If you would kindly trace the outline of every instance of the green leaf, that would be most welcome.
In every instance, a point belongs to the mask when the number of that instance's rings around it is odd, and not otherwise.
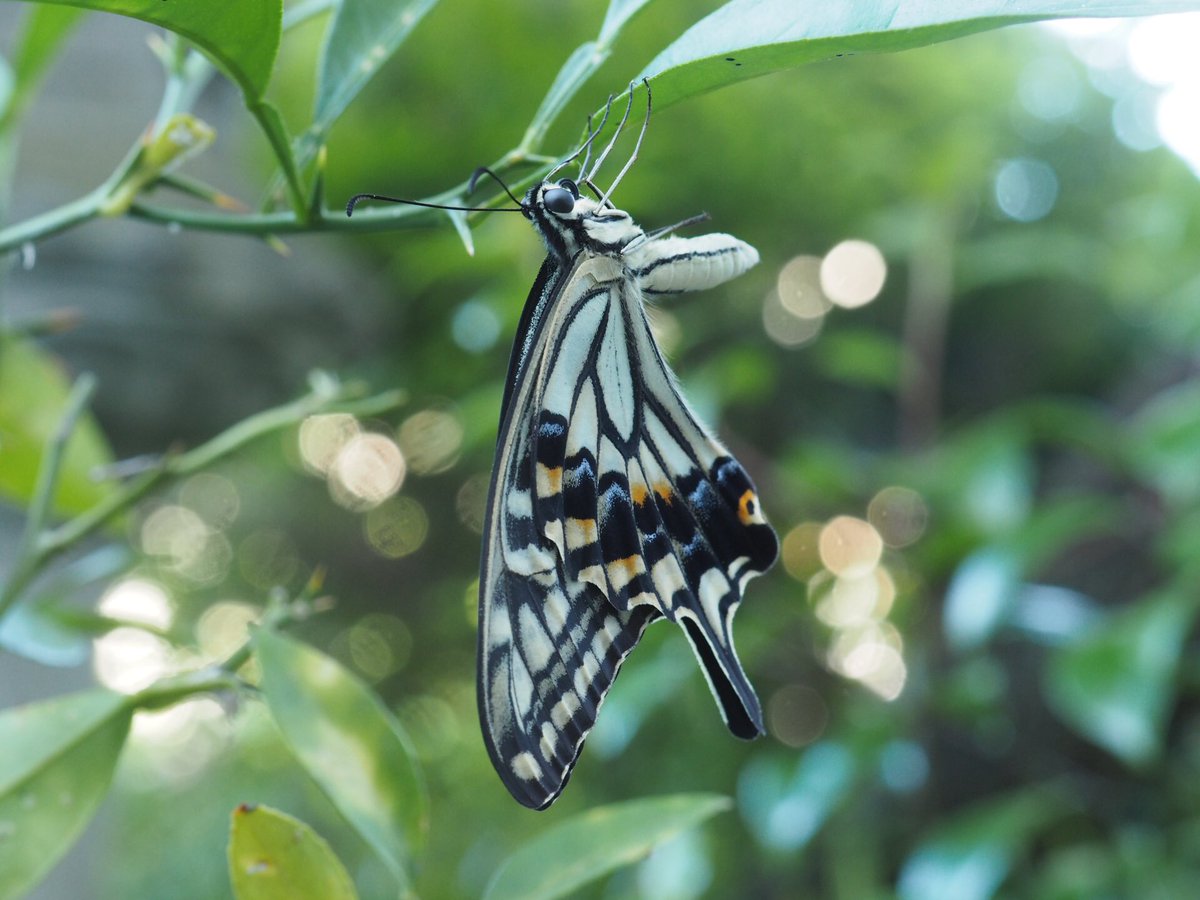
[[[632,801],[597,808],[563,821],[547,829],[508,858],[493,878],[484,896],[488,900],[545,900],[560,897],[616,869],[644,858],[658,844],[730,807],[729,798],[708,794],[679,794]]]
[[[1183,590],[1160,592],[1111,617],[1078,642],[1066,646],[1054,656],[1044,685],[1050,705],[1067,724],[1132,767],[1142,767],[1154,761],[1160,754],[1167,719],[1174,702],[1175,680],[1184,644],[1196,614],[1195,599]]]
[[[0,898],[16,897],[38,882],[69,848],[90,819],[105,794],[129,729],[133,709],[125,697],[103,691],[88,691],[0,712],[0,839]]]
[[[551,124],[583,85],[609,57],[613,43],[622,29],[651,0],[611,0],[597,40],[586,42],[575,49],[561,67],[529,125],[522,140],[522,147],[528,149],[537,147]]]
[[[318,136],[323,135],[365,85],[406,39],[416,25],[438,0],[410,0],[406,3],[399,3],[394,0],[343,0],[338,6],[326,35],[319,62],[314,118],[310,132]]]
[[[796,0],[732,0],[693,26],[649,63],[638,77],[651,77],[656,107],[666,107],[685,98],[758,76],[845,54],[906,50],[1008,25],[1060,17],[1140,16],[1199,9],[1196,0],[1022,0],[967,0],[957,3],[910,0],[846,3],[801,3]]]
[[[467,219],[467,214],[460,210],[446,210],[446,215],[450,220],[464,246],[468,256],[475,256],[475,249],[472,236]],[[456,198],[450,202],[461,205],[461,201]]]
[[[292,143],[281,115],[276,107],[265,99],[248,103],[248,109],[258,122],[272,147],[289,188],[289,196],[295,213],[302,221],[310,212],[303,201],[306,193],[301,182],[298,163],[293,153]]]
[[[41,604],[24,603],[15,605],[0,620],[0,648],[47,666],[71,667],[80,665],[88,659],[91,649],[91,637],[65,625],[53,615],[55,611]]]
[[[233,811],[228,855],[231,880],[236,900],[355,900],[357,894],[350,876],[327,842],[307,824],[282,812],[263,806],[242,805]]]
[[[1181,508],[1192,507],[1200,498],[1200,437],[1200,386],[1193,382],[1185,382],[1162,392],[1140,410],[1128,429],[1129,459],[1140,476],[1157,490],[1166,502]]]
[[[27,503],[32,497],[42,455],[59,422],[70,390],[70,384],[53,358],[46,355],[31,341],[0,333],[0,494],[21,503]],[[58,484],[58,492],[52,509],[59,514],[77,513],[89,508],[112,492],[112,485],[94,482],[90,477],[93,469],[111,463],[112,454],[94,419],[86,412],[79,420],[67,446]]]
[[[957,652],[972,650],[986,643],[1010,615],[1018,597],[1021,584],[1021,569],[1018,561],[1012,553],[1000,546],[987,546],[971,554],[958,565],[944,594],[943,628],[950,646]]]
[[[68,35],[82,14],[82,10],[36,5],[29,12],[22,37],[15,55],[12,76],[12,92],[6,99],[0,96],[0,132],[6,130],[23,112],[62,42]]]
[[[658,646],[644,650],[638,666],[626,670],[620,684],[605,698],[604,715],[600,717],[588,740],[589,753],[595,758],[610,759],[623,752],[645,722],[664,705],[672,702],[692,674],[690,652],[682,642],[660,642]]]
[[[965,241],[956,249],[955,282],[956,290],[964,295],[980,289],[1035,279],[1049,279],[1070,281],[1089,286],[1103,286],[1107,278],[1104,268],[1097,261],[1106,259],[1110,249],[1096,235],[1080,234],[1076,231],[1045,226],[1034,229],[1024,228],[991,232]]]
[[[295,144],[294,166],[302,170],[313,161],[330,128],[379,69],[396,51],[437,0],[410,0],[406,4],[394,0],[345,0],[336,4],[334,16],[326,32],[318,63],[318,73],[313,122]]]
[[[1110,497],[1083,494],[1042,499],[1031,511],[1020,527],[1005,537],[1004,544],[1020,563],[1024,571],[1029,574],[1050,563],[1071,547],[1092,538],[1119,532],[1128,522],[1128,507],[1121,500]]]
[[[919,845],[902,867],[897,884],[899,900],[986,900],[994,895],[1019,857],[1039,831],[1065,812],[1067,804],[1057,791],[1036,788],[986,802],[953,816]]]
[[[10,114],[14,104],[13,100],[15,92],[16,81],[14,72],[4,57],[0,54],[0,122],[4,121]]]
[[[129,548],[112,543],[67,564],[56,567],[40,585],[36,597],[10,607],[0,621],[0,648],[47,666],[78,666],[90,656],[93,636],[120,626],[117,621],[71,605],[70,600],[86,586],[110,580],[131,565],[134,556]]]
[[[237,84],[249,100],[261,98],[267,88],[281,35],[282,0],[239,0],[235,3],[221,2],[190,2],[154,0],[38,0],[44,2],[118,14],[142,20],[181,35],[207,54],[221,70]]]
[[[598,40],[602,45],[610,45],[627,22],[652,0],[611,0],[603,22]]]
[[[895,337],[867,329],[844,329],[826,335],[814,348],[814,361],[828,378],[851,385],[895,391],[902,365],[903,349]]]
[[[861,764],[855,753],[841,741],[825,740],[808,747],[794,764],[765,756],[760,756],[747,765],[739,782],[739,801],[747,824],[761,843],[777,851],[793,853],[805,846],[822,830],[830,816],[845,800],[857,782]]]
[[[596,70],[596,60],[602,61],[608,56],[607,51],[601,49],[598,43],[589,41],[575,48],[558,72],[529,125],[522,141],[523,147],[536,147],[551,124],[570,100]]]
[[[409,737],[373,692],[332,658],[264,628],[257,631],[252,641],[262,670],[262,692],[268,707],[285,740],[308,773],[401,883],[407,885],[407,865],[411,856],[423,843],[427,826],[427,802],[424,784]]]
[[[930,469],[939,485],[949,487],[953,493],[947,499],[950,506],[962,520],[984,535],[1007,537],[1027,522],[1033,503],[1035,471],[1026,429],[1002,420],[993,420],[958,434],[945,442],[938,453],[939,459]]]

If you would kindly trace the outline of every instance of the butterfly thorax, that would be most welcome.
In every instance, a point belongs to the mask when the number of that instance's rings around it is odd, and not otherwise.
[[[551,255],[565,266],[583,250],[598,255],[618,255],[633,242],[641,242],[645,237],[644,233],[627,212],[580,195],[577,187],[569,178],[554,182],[543,182],[530,189],[523,204],[535,228],[545,243]]]

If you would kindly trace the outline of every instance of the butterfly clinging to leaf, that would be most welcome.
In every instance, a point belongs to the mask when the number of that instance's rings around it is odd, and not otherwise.
[[[778,540],[763,516],[756,490],[745,470],[689,408],[654,339],[646,315],[645,298],[711,288],[737,276],[758,262],[758,253],[743,241],[720,233],[687,238],[670,235],[678,226],[646,233],[608,199],[636,157],[646,131],[643,123],[633,154],[603,195],[592,183],[634,105],[632,85],[625,113],[609,143],[590,166],[592,145],[605,122],[589,133],[579,150],[528,191],[519,206],[549,249],[523,311],[510,361],[485,520],[479,603],[478,703],[485,744],[501,780],[522,805],[544,810],[560,795],[621,664],[650,622],[675,621],[690,641],[729,730],[744,739],[763,733],[761,706],[733,648],[732,621],[748,581],[767,569],[777,556]],[[577,179],[554,177],[582,154]]]

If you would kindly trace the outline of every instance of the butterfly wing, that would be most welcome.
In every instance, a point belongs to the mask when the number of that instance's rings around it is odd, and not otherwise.
[[[733,650],[731,623],[746,582],[771,564],[777,551],[776,537],[761,515],[752,484],[743,469],[705,429],[684,402],[650,333],[637,280],[618,257],[578,255],[570,269],[544,266],[527,306],[520,341],[515,349],[487,513],[480,603],[479,704],[486,745],[501,778],[520,803],[544,809],[560,794],[621,663],[650,622],[664,617],[678,623],[690,640],[729,727],[739,737],[762,733],[761,708]]]
[[[498,774],[516,799],[530,808],[544,809],[561,793],[601,704],[623,660],[654,616],[650,609],[619,611],[590,583],[568,576],[564,561],[534,519],[534,506],[555,493],[562,474],[548,471],[537,462],[538,415],[550,370],[562,373],[580,357],[571,348],[592,343],[586,328],[597,305],[606,304],[609,289],[597,279],[596,266],[558,269],[548,262],[531,292],[512,364],[485,521],[485,543],[481,569],[478,702],[485,743]],[[559,300],[567,295],[581,299],[569,304]]]

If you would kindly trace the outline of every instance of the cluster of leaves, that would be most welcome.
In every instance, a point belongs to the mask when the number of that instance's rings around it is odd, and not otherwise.
[[[908,560],[933,590],[945,585],[942,625],[946,661],[931,647],[911,649],[930,682],[947,670],[946,690],[918,685],[929,710],[984,743],[1005,716],[1006,640],[1050,644],[1043,686],[1047,707],[1079,735],[1162,788],[1185,778],[1188,764],[1163,761],[1196,602],[1197,400],[1193,386],[1162,390],[1130,416],[1118,441],[1111,412],[1078,402],[1014,404],[950,433],[930,451],[871,455],[814,439],[801,449],[775,442],[779,508],[810,510],[862,501],[862,484],[902,483],[919,489],[935,513],[936,531]],[[10,180],[20,124],[48,67],[85,9],[119,13],[163,27],[164,97],[156,120],[104,183],[79,200],[0,230],[0,251],[14,251],[94,218],[127,216],[162,224],[261,236],[332,230],[384,230],[425,223],[441,214],[410,208],[366,210],[352,220],[325,208],[325,146],[333,126],[434,6],[433,0],[278,3],[163,3],[154,0],[31,3],[10,69],[0,70],[0,175]],[[387,893],[410,892],[421,856],[454,866],[429,850],[430,787],[439,776],[421,772],[419,746],[375,695],[341,664],[280,632],[311,610],[316,582],[289,601],[273,600],[249,643],[218,663],[125,696],[91,690],[3,711],[0,726],[0,896],[16,896],[43,877],[82,831],[107,791],[135,716],[212,692],[262,700],[286,747],[386,873]],[[374,417],[400,405],[396,392],[362,398],[360,389],[319,377],[307,396],[242,422],[193,451],[165,456],[126,480],[91,481],[90,473],[113,463],[98,424],[86,411],[95,381],[86,375],[69,385],[37,340],[64,323],[47,319],[0,326],[0,492],[26,511],[25,527],[0,589],[0,647],[45,663],[75,659],[89,637],[120,624],[61,603],[84,582],[113,581],[137,562],[112,531],[142,501],[317,412],[341,411]],[[657,110],[736,82],[843,54],[917,47],[1008,24],[1067,14],[1131,15],[1194,8],[1194,3],[978,3],[958,12],[930,3],[846,4],[818,15],[788,0],[733,0],[662,45],[643,68],[622,67],[617,86],[650,75]],[[879,845],[891,836],[861,827],[877,813],[866,783],[918,735],[923,724],[883,710],[873,701],[849,702],[829,735],[800,754],[765,751],[742,770],[739,803],[771,866],[819,842],[830,862],[818,877],[842,896],[869,896],[884,889],[867,840],[842,853],[864,833]],[[1039,891],[1053,897],[1104,839],[1080,834],[1079,784],[1023,771],[1018,786],[992,792],[962,785],[979,771],[936,755],[953,813],[904,845],[896,887],[902,897],[990,897],[1038,842],[1068,832]],[[720,796],[683,793],[599,808],[555,823],[496,869],[489,896],[558,896],[629,862],[730,805]],[[228,869],[238,897],[355,896],[355,882],[338,856],[307,824],[249,798],[233,810]],[[216,70],[229,77],[269,146],[276,173],[259,211],[245,212],[223,192],[180,171],[215,138],[193,107]],[[519,185],[535,179],[554,160],[542,150],[555,121],[609,58],[648,0],[612,0],[597,35],[568,55],[518,144],[491,165]],[[1078,592],[1040,583],[1081,544],[1122,538],[1150,555],[1143,598],[1109,614]],[[282,34],[327,14],[311,116],[292,134],[267,94]],[[905,404],[900,377],[877,363],[921,348],[880,349],[879,339],[847,332],[815,358],[819,377],[896,389]],[[1030,274],[1044,257],[1045,235],[1016,250],[992,234],[963,247],[964,280],[975,295]],[[605,714],[636,731],[662,703],[681,666],[668,647],[656,645],[646,669],[630,672]],[[959,211],[948,201],[916,223],[878,224],[881,244],[914,271],[950,250]],[[1102,465],[1115,489],[1109,497],[1040,494],[1034,481],[1046,470],[1039,454]],[[1072,631],[1039,631],[1038,611],[1056,603],[1075,617]],[[1148,494],[1161,520],[1148,536],[1121,530],[1144,511]],[[763,618],[795,616],[783,585],[764,600]],[[1127,860],[1111,864],[1105,887],[1138,884]],[[166,206],[150,197],[156,191],[183,193],[209,206]],[[473,244],[466,217],[448,214],[469,251]],[[108,546],[60,565],[99,534]],[[1120,840],[1133,841],[1118,809],[1107,811]],[[460,202],[467,186],[458,183],[430,199]],[[788,660],[780,682],[810,668]],[[771,647],[764,626],[748,643]],[[621,738],[597,733],[597,742],[617,748]],[[711,373],[731,390],[745,380]],[[1194,859],[1171,871],[1184,879]]]

